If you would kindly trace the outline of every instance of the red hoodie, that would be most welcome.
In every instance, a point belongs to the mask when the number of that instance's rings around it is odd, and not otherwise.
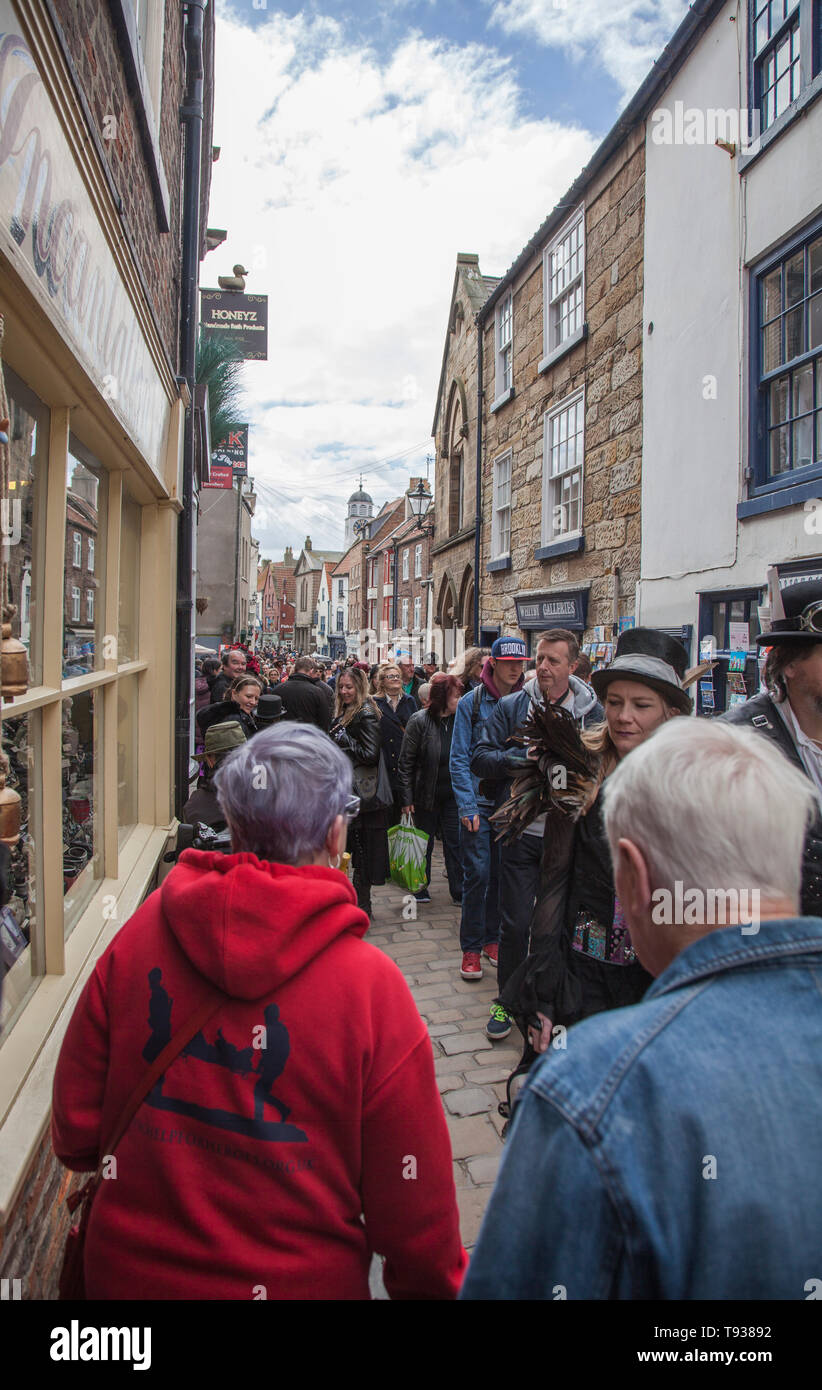
[[[230,996],[166,1073],[139,1110],[116,1151],[116,1177],[99,1184],[86,1239],[86,1284],[90,1299],[367,1299],[371,1250],[385,1255],[384,1285],[392,1298],[454,1298],[468,1261],[460,1241],[449,1137],[436,1082],[428,1034],[401,973],[388,957],[361,939],[368,923],[345,876],[332,868],[281,866],[245,853],[228,856],[191,850],[124,926],[97,963],[68,1026],[55,1076],[52,1130],[55,1153],[70,1169],[91,1170],[131,1091],[153,1058],[201,1003],[209,982]]]

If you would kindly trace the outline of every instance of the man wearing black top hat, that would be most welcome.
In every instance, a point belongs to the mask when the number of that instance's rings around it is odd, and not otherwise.
[[[819,810],[806,836],[802,877],[801,905],[804,916],[822,916],[822,580],[800,581],[781,590],[774,587],[771,630],[758,634],[756,643],[769,649],[763,674],[768,693],[760,693],[721,716],[725,722],[748,725],[771,740],[813,782]]]

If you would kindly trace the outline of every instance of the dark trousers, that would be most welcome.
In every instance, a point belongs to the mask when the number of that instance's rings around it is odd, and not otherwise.
[[[460,947],[463,952],[481,952],[483,946],[498,942],[500,927],[499,898],[499,874],[500,846],[495,839],[496,829],[489,823],[488,813],[479,810],[479,830],[469,831],[460,823],[460,843],[463,865],[463,892],[460,931]]]
[[[524,833],[510,845],[500,847],[500,920],[498,986],[501,991],[510,977],[528,955],[532,915],[539,886],[543,844],[542,835]]]
[[[463,878],[462,861],[460,853],[460,827],[456,801],[452,793],[437,800],[431,811],[415,807],[414,824],[429,835],[426,866],[427,870],[427,885],[431,879],[431,863],[435,836],[439,834],[442,842],[449,888],[452,898],[459,900],[462,894]]]

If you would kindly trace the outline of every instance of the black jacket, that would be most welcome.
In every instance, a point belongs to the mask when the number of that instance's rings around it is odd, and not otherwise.
[[[203,739],[207,730],[212,724],[233,721],[239,722],[248,740],[258,731],[258,726],[253,716],[247,713],[234,701],[230,699],[225,699],[205,707],[196,716],[197,724]]]
[[[215,704],[227,698],[228,692],[235,678],[226,674],[222,669],[214,679],[210,689],[211,703]]]
[[[340,748],[351,760],[354,767],[363,766],[372,767],[379,763],[381,740],[380,718],[370,706],[365,704],[346,726],[336,721],[331,731],[331,736]]]
[[[222,830],[226,828],[226,823],[223,811],[219,804],[213,783],[209,781],[198,787],[184,806],[181,818],[183,823],[193,825],[200,823],[204,824],[216,830]]]
[[[325,732],[329,732],[331,725],[332,705],[323,691],[310,677],[300,672],[294,674],[286,681],[277,687],[277,692],[282,700],[285,713],[284,718],[291,721],[314,724]]]
[[[431,810],[435,807],[441,752],[441,723],[426,710],[418,710],[409,720],[405,730],[400,754],[398,771],[399,791],[403,805],[414,805],[416,809]]]
[[[376,697],[376,702],[382,713],[381,725],[382,746],[391,783],[395,796],[400,797],[401,793],[399,778],[399,761],[405,729],[410,719],[417,711],[417,705],[411,697],[401,694],[395,711],[386,696]]]
[[[766,737],[807,777],[807,772],[788,729],[769,695],[760,693],[720,716],[722,722],[749,726]],[[815,819],[806,835],[802,868],[801,893],[801,908],[803,916],[822,916],[822,816],[818,810]]]

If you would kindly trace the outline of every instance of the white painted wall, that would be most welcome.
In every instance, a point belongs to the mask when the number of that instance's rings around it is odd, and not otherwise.
[[[698,622],[698,590],[762,586],[769,564],[816,556],[822,548],[819,537],[805,534],[802,505],[737,523],[736,506],[743,494],[742,471],[748,462],[748,306],[745,268],[805,225],[822,207],[822,102],[817,102],[758,158],[740,181],[736,161],[713,145],[661,145],[653,142],[654,121],[648,121],[646,146],[645,322],[654,321],[654,333],[644,338],[642,530],[641,579],[637,603],[638,622],[662,626]],[[657,105],[730,109],[747,103],[744,50],[741,59],[736,44],[746,41],[745,7],[730,3],[725,7]],[[703,399],[703,377],[716,376],[717,400]]]

